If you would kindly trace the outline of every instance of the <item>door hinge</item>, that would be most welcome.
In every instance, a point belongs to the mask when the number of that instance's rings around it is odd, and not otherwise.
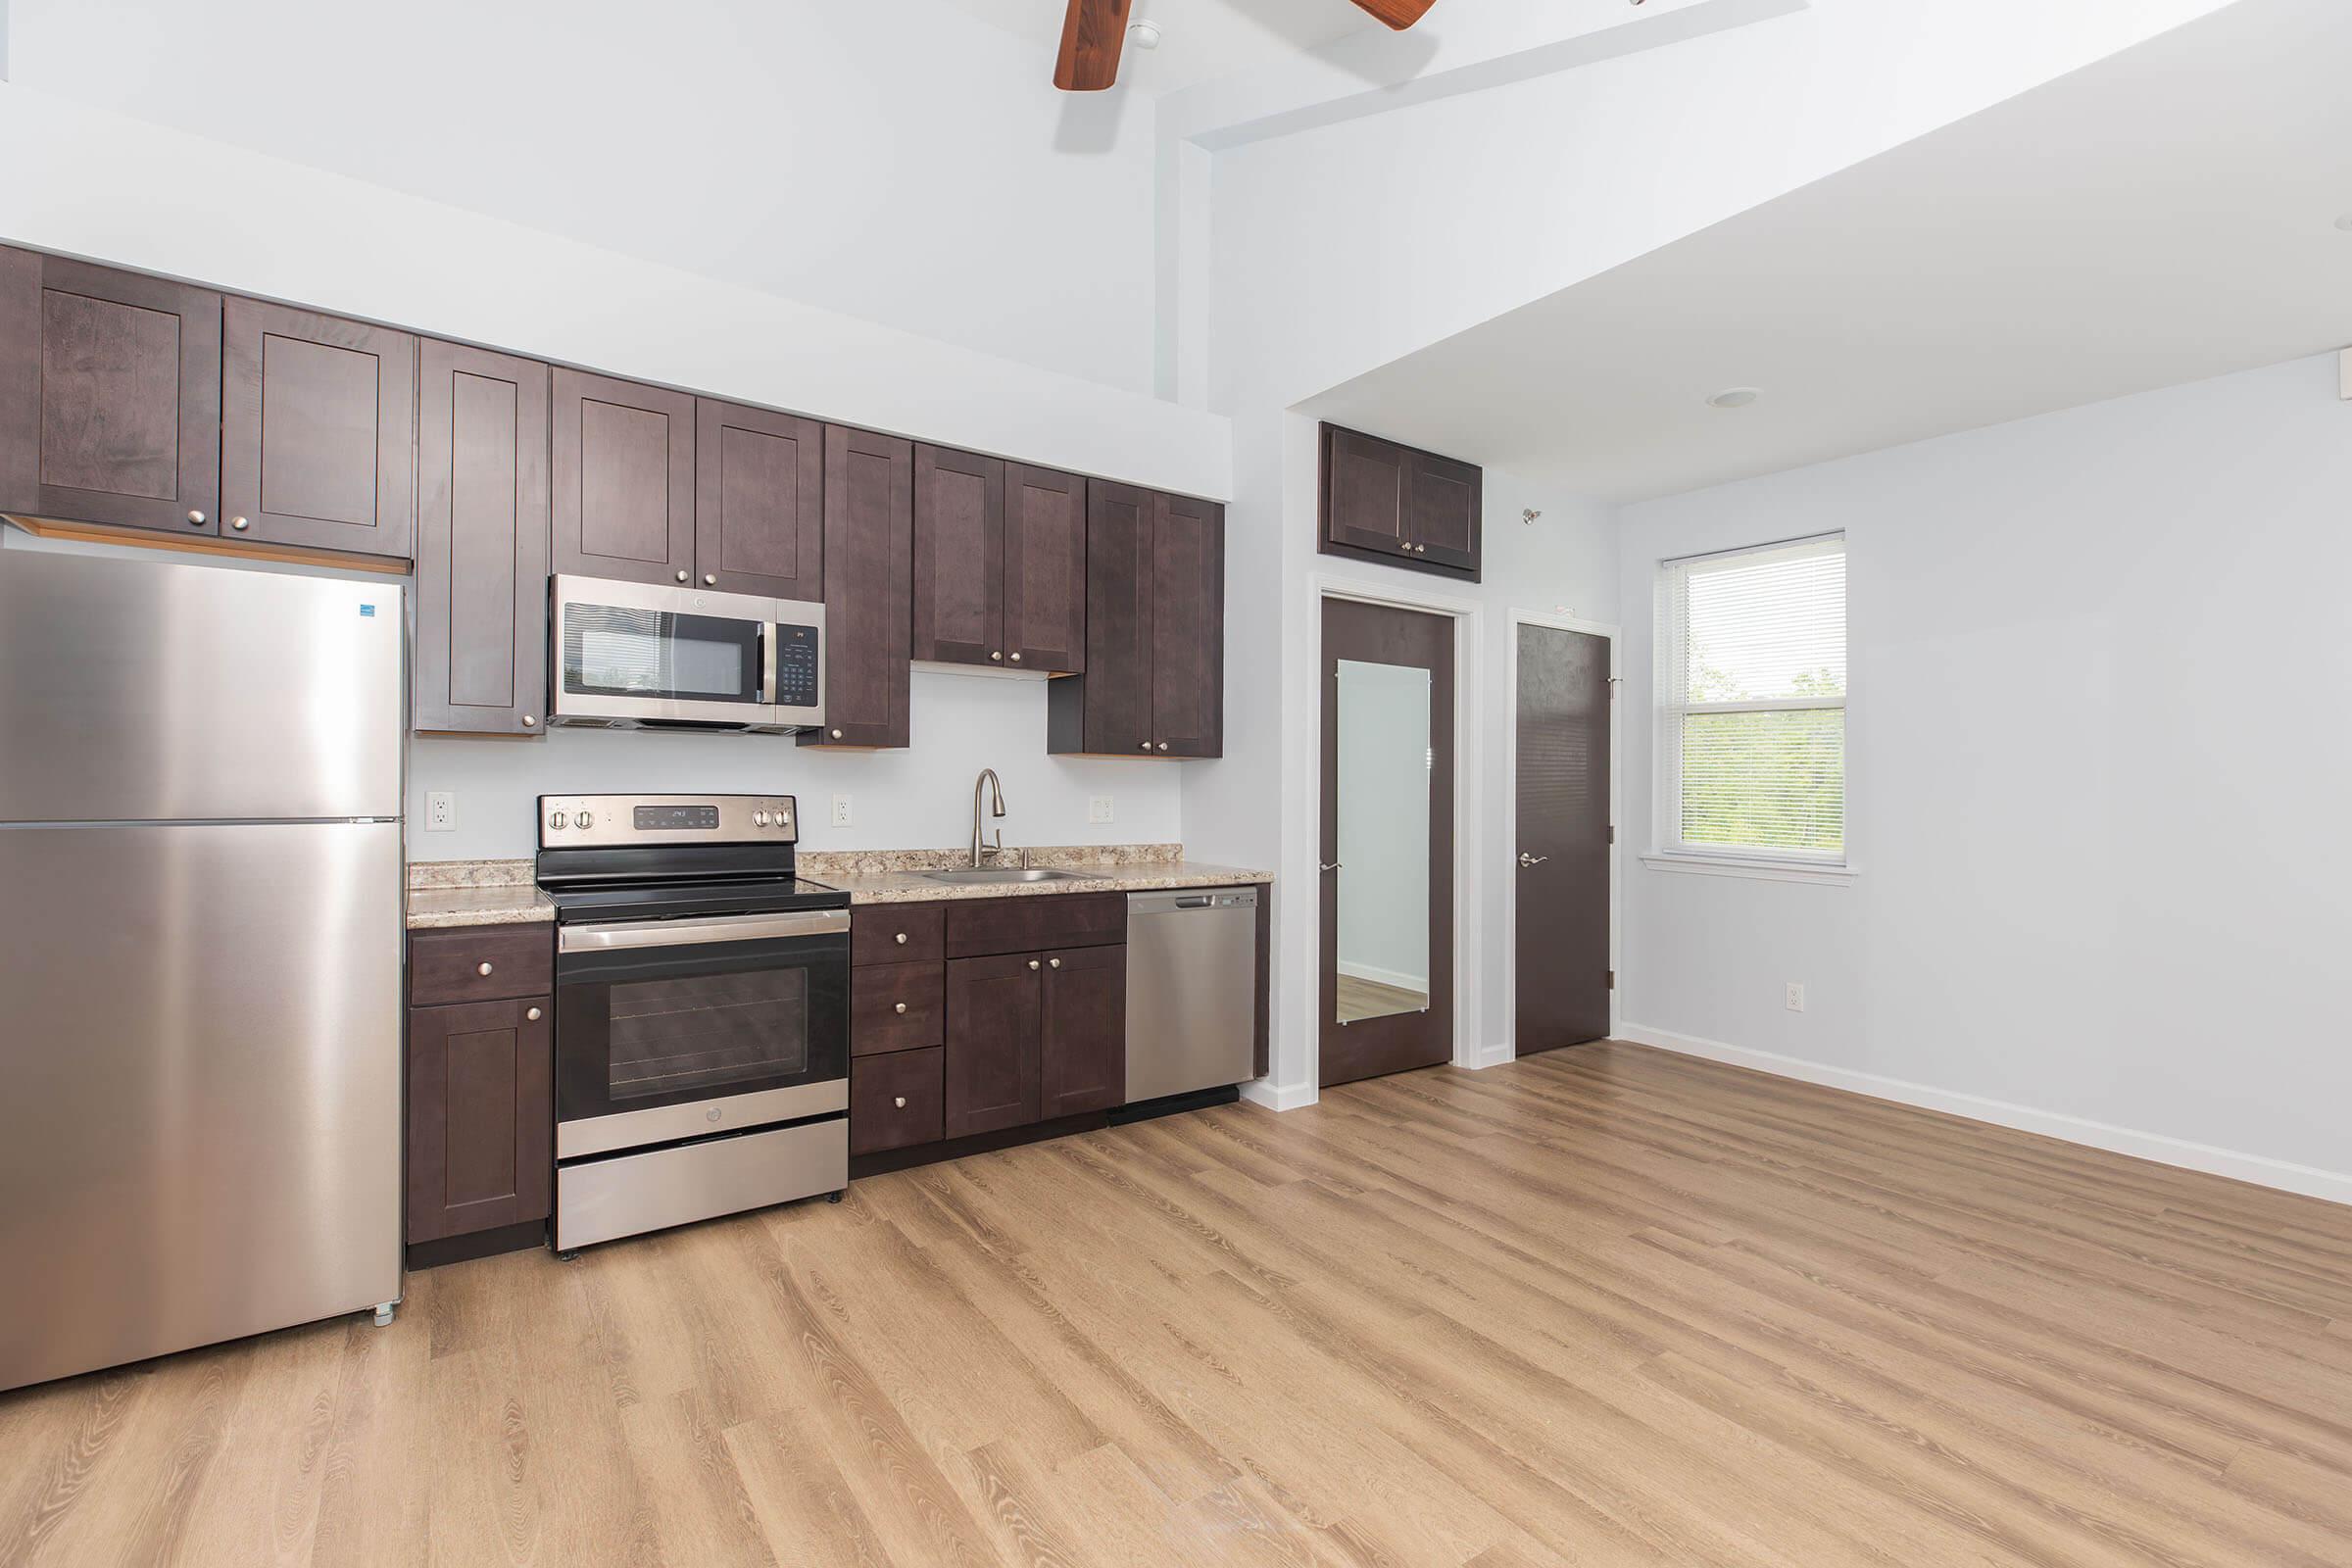
[[[1614,990],[1615,986],[1615,974],[1613,969],[1606,972],[1606,989]]]
[[[1615,841],[1614,825],[1607,827],[1607,838],[1606,842],[1613,845]]]

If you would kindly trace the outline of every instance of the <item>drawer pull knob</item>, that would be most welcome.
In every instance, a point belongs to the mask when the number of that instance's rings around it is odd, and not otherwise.
[[[1027,961],[1029,969],[1033,970],[1038,970],[1041,966],[1039,960],[1033,958]]]
[[[894,1107],[902,1109],[906,1108],[907,1102],[906,1097],[902,1096],[898,1096],[894,1098]]]
[[[907,1010],[907,1004],[903,1002],[895,1004],[894,1009],[896,1013],[904,1015]]]
[[[538,1021],[542,1015],[542,1009],[536,1006],[527,1007],[525,1016],[528,1021]]]
[[[477,974],[484,977],[490,976],[493,972],[494,966],[492,962],[486,960],[477,964]]]
[[[895,934],[894,940],[897,945],[906,945],[908,941],[908,934],[904,932],[900,932]]]

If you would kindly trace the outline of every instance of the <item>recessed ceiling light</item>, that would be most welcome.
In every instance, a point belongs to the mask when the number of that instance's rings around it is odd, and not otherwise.
[[[1159,46],[1162,38],[1161,29],[1156,24],[1148,20],[1132,23],[1128,29],[1130,41],[1140,50],[1154,50]]]
[[[1721,410],[1734,410],[1744,408],[1757,402],[1762,395],[1761,390],[1753,387],[1732,387],[1714,394],[1706,399],[1709,406]]]

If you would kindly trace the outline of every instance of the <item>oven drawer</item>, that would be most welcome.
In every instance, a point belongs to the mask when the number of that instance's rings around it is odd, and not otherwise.
[[[860,906],[855,911],[852,928],[852,960],[857,966],[939,961],[943,956],[943,905],[933,904],[900,904]]]
[[[410,1001],[418,1005],[466,1003],[542,996],[552,990],[553,927],[544,923],[525,926],[469,928],[410,934]]]
[[[896,1052],[942,1045],[945,970],[940,962],[879,965],[852,971],[851,1049],[853,1056]]]
[[[1126,895],[1114,894],[1048,894],[958,902],[947,906],[946,949],[950,958],[1120,944],[1126,940]]]
[[[848,1184],[848,1122],[835,1118],[558,1167],[554,1242],[563,1250],[845,1189]]]
[[[861,1058],[853,1062],[851,1092],[851,1152],[864,1154],[939,1141],[943,1135],[944,1082],[944,1051],[936,1048]]]

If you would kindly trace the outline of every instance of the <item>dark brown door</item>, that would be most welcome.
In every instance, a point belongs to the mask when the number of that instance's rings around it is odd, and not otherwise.
[[[702,586],[722,591],[816,602],[822,598],[823,524],[822,519],[823,426],[818,422],[769,411],[700,398],[697,413],[694,569]]]
[[[1039,1120],[1041,1098],[1040,1025],[1043,958],[1039,954],[954,959],[948,963],[944,1071],[945,1091],[943,1137],[954,1138],[1024,1125]]]
[[[1153,756],[1150,683],[1153,611],[1150,553],[1153,497],[1140,488],[1102,480],[1088,482],[1086,560],[1086,674],[1079,680],[1054,682],[1049,692],[1049,750],[1055,754]]]
[[[655,583],[684,584],[693,580],[696,399],[688,394],[559,368],[553,377],[555,566],[557,572]]]
[[[1610,785],[1611,765],[1609,644],[1604,636],[1524,623],[1517,629],[1516,781],[1517,844],[1511,847],[1515,884],[1515,1051],[1519,1055],[1604,1037],[1610,1028]]]
[[[1086,482],[1063,472],[1012,464],[1005,468],[1003,611],[1007,662],[1029,670],[1062,674],[1082,673],[1086,667]]]
[[[544,1218],[549,1214],[553,1163],[552,1002],[543,998],[411,1009],[409,1051],[408,1240],[412,1245]]]
[[[1453,621],[1444,616],[1329,598],[1322,606],[1322,746],[1319,1082],[1326,1086],[1447,1061],[1453,1051],[1454,782]]]
[[[1117,1106],[1125,1102],[1125,946],[1058,950],[1045,955],[1041,1032],[1042,1080],[1040,1116],[1048,1118]]]
[[[1402,554],[1405,542],[1405,467],[1408,449],[1379,438],[1326,424],[1322,426],[1323,532],[1327,543],[1391,554]]]
[[[0,251],[0,510],[43,517],[207,535],[219,533],[221,299],[219,294],[164,280],[19,251]]]
[[[803,734],[802,743],[870,748],[904,747],[909,744],[912,552],[912,445],[905,440],[840,426],[826,427],[825,485],[826,723],[822,731]]]
[[[1150,643],[1151,735],[1154,755],[1183,758],[1211,758],[1220,754],[1223,671],[1223,508],[1214,503],[1155,494],[1151,536],[1152,634]]]
[[[540,734],[548,686],[548,583],[550,545],[550,371],[543,364],[429,339],[420,344],[416,652],[414,724],[420,731]]]
[[[1005,465],[1002,460],[920,444],[914,448],[912,658],[997,667],[1006,667],[1003,594],[1005,510]]]
[[[1411,452],[1406,465],[1406,537],[1418,561],[1475,571],[1479,568],[1483,471],[1474,466],[1431,454]]]
[[[406,559],[412,555],[415,530],[416,344],[409,333],[234,296],[224,303],[221,432],[221,503],[224,536]]]

